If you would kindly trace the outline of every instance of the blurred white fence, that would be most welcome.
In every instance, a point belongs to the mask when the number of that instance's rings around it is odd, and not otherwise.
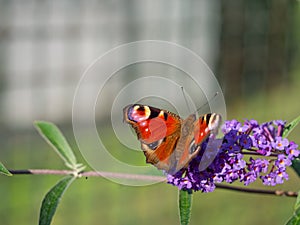
[[[219,5],[217,1],[184,1],[178,0],[170,2],[156,0],[152,1],[101,1],[47,0],[43,1],[35,0],[13,0],[9,1],[1,0],[0,6],[0,123],[17,128],[32,126],[32,121],[36,119],[45,119],[57,122],[70,122],[72,114],[72,101],[77,84],[84,70],[94,59],[112,48],[124,43],[146,39],[171,41],[189,48],[201,56],[212,68],[215,63],[218,46],[219,18]]]

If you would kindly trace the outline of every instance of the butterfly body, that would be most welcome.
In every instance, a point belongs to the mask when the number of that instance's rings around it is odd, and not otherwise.
[[[168,174],[173,174],[188,164],[199,152],[201,148],[200,145],[211,133],[216,131],[220,125],[221,119],[220,115],[216,114],[206,114],[197,119],[195,114],[192,114],[184,120],[174,113],[164,110],[149,106],[135,104],[124,107],[124,120],[132,126],[137,134],[138,139],[141,143],[141,147],[146,157],[146,162],[154,165],[159,169],[165,170]]]

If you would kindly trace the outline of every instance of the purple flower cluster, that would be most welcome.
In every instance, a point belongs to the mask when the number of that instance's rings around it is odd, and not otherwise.
[[[216,188],[215,184],[223,182],[231,183],[238,180],[246,185],[248,185],[258,179],[261,179],[264,185],[269,185],[273,186],[282,183],[289,178],[286,172],[286,167],[292,165],[292,160],[299,156],[298,145],[282,136],[285,128],[286,122],[277,120],[261,124],[254,120],[246,120],[243,124],[235,120],[225,122],[221,129],[224,134],[223,139],[208,139],[202,144],[200,154],[190,162],[187,168],[183,168],[174,175],[168,174],[167,178],[169,183],[175,185],[180,189],[207,192],[211,192]],[[219,143],[214,146],[218,153],[213,156],[215,157],[209,165],[204,169],[200,169],[201,161],[204,157],[205,152],[208,148],[209,142]]]

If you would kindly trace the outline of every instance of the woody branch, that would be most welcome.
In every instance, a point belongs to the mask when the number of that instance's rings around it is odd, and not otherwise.
[[[118,178],[138,180],[148,180],[160,182],[166,182],[166,178],[161,176],[140,175],[134,174],[116,173],[100,171],[87,171],[79,173],[79,177],[103,177]],[[298,196],[297,192],[280,190],[273,190],[255,189],[251,188],[239,187],[229,185],[217,184],[217,188],[225,189],[235,191],[260,194],[265,194],[279,196],[296,197]],[[24,170],[9,170],[10,173],[14,175],[70,175],[74,174],[74,171],[68,170],[59,170],[39,169],[28,169]]]

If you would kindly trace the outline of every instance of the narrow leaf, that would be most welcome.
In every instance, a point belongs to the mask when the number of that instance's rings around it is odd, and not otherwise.
[[[297,216],[293,216],[287,221],[286,225],[299,225],[300,223],[300,218],[295,217]]]
[[[300,209],[300,192],[299,190],[298,194],[295,205],[294,206],[294,210],[296,211]]]
[[[297,126],[300,121],[300,116],[298,116],[298,117],[293,120],[293,121],[288,124],[284,130],[283,135],[283,137],[287,137],[293,129]]]
[[[39,225],[50,225],[53,217],[55,213],[57,207],[60,201],[62,196],[65,191],[75,178],[76,177],[69,176],[65,177],[56,184],[46,195],[42,202],[42,205],[40,211],[39,221]]]
[[[183,190],[179,190],[179,208],[180,224],[183,225],[188,225],[190,221],[192,204],[192,193],[191,191]]]
[[[300,223],[300,190],[298,193],[298,198],[297,196],[296,202],[294,206],[294,213],[292,217],[287,221],[286,225],[299,225]]]
[[[298,158],[297,158],[293,160],[292,163],[292,168],[294,169],[298,176],[300,176],[300,159]]]
[[[0,173],[8,176],[12,176],[12,174],[6,169],[4,165],[0,162]]]
[[[49,122],[41,121],[37,121],[36,120],[35,125],[37,129],[41,135],[54,149],[57,153],[64,161],[66,165],[67,166],[72,169],[76,169],[76,159],[74,154],[71,148],[63,135],[59,129],[55,124]]]

